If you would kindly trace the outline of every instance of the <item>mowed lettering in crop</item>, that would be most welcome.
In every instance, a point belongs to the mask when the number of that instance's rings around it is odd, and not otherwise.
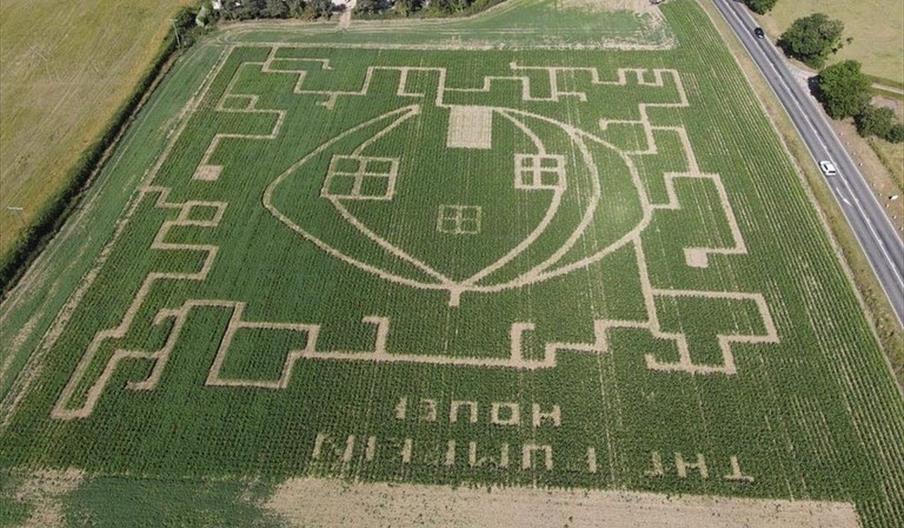
[[[873,334],[797,173],[741,73],[698,6],[676,1],[663,9],[677,45],[661,50],[554,50],[390,49],[305,45],[239,34],[184,87],[193,95],[119,216],[117,228],[59,316],[61,330],[48,345],[42,366],[5,418],[3,465],[69,465],[116,474],[289,476],[322,475],[427,483],[527,484],[853,502],[865,526],[891,526],[902,514],[904,407]]]

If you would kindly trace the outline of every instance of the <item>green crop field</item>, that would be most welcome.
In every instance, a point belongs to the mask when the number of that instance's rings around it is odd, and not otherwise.
[[[147,527],[166,517],[175,525],[317,524],[317,508],[302,502],[322,494],[350,525],[367,494],[411,490],[407,496],[452,504],[433,521],[460,509],[493,509],[520,500],[533,524],[548,513],[535,488],[555,489],[576,511],[614,497],[721,496],[719,515],[779,526],[896,526],[904,514],[904,399],[807,190],[741,71],[700,6],[689,0],[664,4],[661,19],[535,0],[512,1],[431,42],[415,23],[403,22],[384,40],[384,22],[369,22],[340,33],[324,25],[242,24],[218,31],[181,58],[142,112],[74,217],[1,308],[0,521],[16,524],[51,502],[27,490],[44,480],[63,504],[47,514],[62,523],[117,526],[132,512]],[[523,26],[527,11],[558,14],[550,32]],[[496,486],[497,502],[466,488]],[[663,498],[689,524],[688,506]],[[591,22],[603,27],[604,39],[588,37]],[[143,495],[169,505],[149,510]],[[595,490],[583,500],[566,489]]]

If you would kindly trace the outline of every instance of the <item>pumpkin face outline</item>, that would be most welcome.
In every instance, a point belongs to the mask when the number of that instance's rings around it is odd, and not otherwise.
[[[404,244],[362,217],[366,207],[376,211],[403,198],[410,201],[398,214],[413,214],[432,193],[406,191],[413,181],[426,181],[410,171],[412,146],[408,145],[395,156],[386,152],[386,145],[424,124],[419,121],[440,117],[448,122],[451,105],[426,108],[416,104],[386,112],[343,131],[307,154],[272,181],[264,193],[263,204],[276,219],[332,257],[392,283],[418,289],[448,291],[450,306],[458,306],[463,293],[493,293],[541,282],[590,265],[634,240],[652,219],[652,209],[632,158],[615,146],[587,132],[552,118],[512,108],[491,106],[474,107],[523,136],[528,151],[497,151],[495,132],[489,152],[509,159],[492,166],[508,165],[508,185],[513,192],[548,195],[549,206],[521,234],[475,273],[454,277]],[[414,227],[461,235],[480,235],[480,228],[496,220],[486,213],[486,206],[442,197],[445,203],[430,221],[421,217]],[[605,193],[605,207],[621,204],[628,213],[623,222],[606,232],[606,213],[602,209]],[[557,235],[562,243],[542,255],[528,257],[539,262],[529,266],[522,261],[540,245],[552,247],[557,244],[544,239]],[[325,227],[324,218],[332,216],[355,229],[342,232]],[[618,196],[613,201],[604,182],[616,173]],[[370,259],[376,249],[396,262],[389,266]],[[555,224],[564,211],[571,215],[573,229]],[[559,136],[555,147],[548,148],[543,133]],[[349,238],[359,238],[359,249],[353,249],[348,243]],[[443,207],[462,208],[444,217]],[[443,149],[434,143],[424,150],[430,152]],[[452,238],[435,237],[440,247]],[[599,170],[601,152],[606,161],[604,171]],[[461,236],[456,239],[480,240],[480,236]],[[471,156],[480,155],[479,149],[466,152]],[[448,228],[458,220],[459,231]],[[581,255],[579,246],[592,247]],[[435,143],[439,133],[427,136]],[[511,269],[520,261],[520,271]],[[325,222],[335,227],[339,222]],[[424,208],[433,211],[436,205]]]

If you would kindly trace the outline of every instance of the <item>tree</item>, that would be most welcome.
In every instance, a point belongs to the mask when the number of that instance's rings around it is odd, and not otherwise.
[[[264,0],[227,0],[223,2],[222,12],[225,19],[244,20],[260,17],[264,4]]]
[[[764,14],[771,10],[776,4],[778,0],[743,0],[744,2],[750,9],[759,14]]]
[[[402,14],[406,16],[410,14],[420,10],[423,5],[423,0],[397,0],[394,4],[394,8],[398,10]]]
[[[893,110],[889,108],[867,105],[855,118],[855,123],[859,134],[864,137],[875,136],[883,138],[888,138],[895,124],[895,116]]]
[[[431,0],[430,7],[435,10],[444,13],[450,13],[459,12],[470,7],[474,0]]]
[[[358,0],[354,9],[354,13],[367,14],[377,14],[383,11],[387,6],[380,0]]]
[[[788,30],[783,33],[778,41],[778,45],[782,48],[787,55],[816,68],[821,68],[830,54],[837,52],[842,46],[843,23],[838,20],[833,20],[824,14],[817,13],[806,17],[796,20]]]
[[[827,112],[832,118],[839,119],[859,115],[872,99],[869,90],[871,82],[861,71],[860,62],[849,60],[828,67],[821,71],[817,79],[818,87],[817,95],[823,104]]]
[[[862,137],[876,136],[893,143],[900,143],[904,142],[904,124],[896,122],[894,111],[890,108],[868,105],[860,114],[855,117],[855,121],[858,132]]]
[[[303,17],[305,14],[306,3],[302,0],[286,0],[286,2],[290,17],[299,18]]]
[[[333,5],[331,0],[311,0],[308,4],[311,8],[317,17],[323,17],[327,18],[331,16],[333,9]]]
[[[289,5],[283,0],[265,0],[264,6],[260,14],[261,17],[268,18],[285,18],[289,16]]]

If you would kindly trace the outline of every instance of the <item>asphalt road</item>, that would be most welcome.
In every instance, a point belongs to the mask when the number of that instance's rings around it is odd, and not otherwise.
[[[885,209],[879,204],[858,168],[835,133],[822,110],[793,76],[780,50],[767,39],[758,39],[752,34],[757,25],[743,4],[735,0],[713,0],[718,9],[737,35],[781,102],[810,151],[814,164],[821,160],[830,160],[838,167],[838,175],[824,178],[830,188],[888,297],[900,323],[904,326],[904,243],[891,223]],[[904,210],[904,201],[900,200],[895,204]]]

